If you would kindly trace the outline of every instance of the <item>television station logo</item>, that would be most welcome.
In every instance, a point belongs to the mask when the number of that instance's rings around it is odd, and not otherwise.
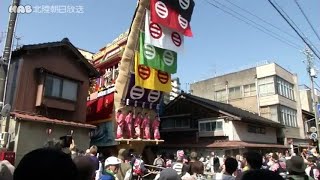
[[[55,13],[59,14],[72,13],[84,13],[84,7],[80,5],[33,5],[35,6],[27,5],[18,5],[20,6],[14,5],[10,5],[8,9],[9,14],[10,13],[25,14],[35,13],[50,14]]]

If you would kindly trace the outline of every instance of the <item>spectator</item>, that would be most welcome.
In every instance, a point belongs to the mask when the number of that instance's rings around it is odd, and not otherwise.
[[[10,162],[6,160],[2,160],[1,162],[0,160],[0,180],[11,180],[13,179],[14,167],[14,166],[10,164]]]
[[[99,170],[99,161],[97,157],[97,154],[98,150],[97,146],[94,145],[90,147],[89,151],[90,151],[89,155],[90,157],[93,161],[95,165],[96,170]]]
[[[77,180],[77,167],[73,162],[70,156],[66,154],[59,150],[46,148],[41,148],[43,149],[38,149],[30,152],[24,156],[17,167],[14,172],[14,180],[44,180],[42,179],[49,180]]]
[[[278,174],[274,172],[269,170],[259,169],[252,169],[254,170],[250,170],[244,173],[241,179],[242,180],[283,180],[283,178]]]
[[[182,171],[184,165],[183,161],[184,157],[184,151],[182,150],[178,150],[177,153],[177,161],[172,164],[172,167],[175,171],[176,169],[177,174],[182,176],[183,172]]]
[[[177,173],[174,169],[170,168],[167,168],[165,169],[160,172],[160,176],[159,180],[181,180],[180,176]]]
[[[118,168],[120,168],[117,174],[117,176],[118,180],[123,180],[126,178],[124,177],[130,178],[131,172],[130,158],[131,159],[129,156],[129,152],[125,149],[120,149],[118,152],[118,158],[121,162],[120,167]]]
[[[227,157],[224,163],[225,167],[225,172],[223,173],[216,173],[213,177],[212,179],[214,180],[218,179],[225,180],[233,180],[236,178],[233,175],[233,173],[237,170],[238,166],[238,163],[236,159],[229,157]]]
[[[78,156],[74,158],[73,161],[75,164],[78,170],[78,176],[77,180],[93,180],[95,177],[95,166],[93,162],[90,157],[86,156]]]
[[[114,180],[116,179],[115,176],[117,173],[119,169],[121,162],[119,159],[113,156],[109,157],[108,157],[105,162],[105,171],[102,173],[101,180]]]
[[[250,170],[261,169],[262,165],[262,161],[263,161],[262,155],[258,153],[253,151],[248,151],[250,152],[245,152],[243,155],[243,161],[244,163],[247,168],[247,170],[244,169],[242,173],[237,174],[236,178],[234,179],[238,180],[242,178],[244,172]]]
[[[191,171],[191,176],[195,177],[197,179],[204,179],[204,167],[203,163],[199,161],[196,161],[192,163],[190,169],[191,169],[190,173]]]
[[[162,157],[161,153],[158,153],[156,158],[155,159],[153,163],[154,166],[160,167],[164,167],[165,166],[165,162],[163,158]]]
[[[262,165],[262,155],[258,153],[253,151],[250,151],[243,154],[243,155],[245,163],[248,167],[248,168],[252,170],[255,169],[261,169]]]
[[[286,166],[289,174],[287,175],[287,179],[292,180],[313,180],[313,178],[309,177],[305,172],[305,168],[304,159],[302,157],[298,156],[294,156],[292,157],[286,161]]]
[[[286,170],[286,166],[285,162],[280,162],[279,160],[279,156],[275,153],[274,152],[271,158],[271,161],[273,161],[273,165],[270,168],[271,171],[273,171],[282,176],[285,177]]]
[[[307,165],[308,165],[306,169],[305,170],[306,174],[316,180],[319,180],[319,176],[320,174],[318,168],[316,166],[316,157],[312,155],[308,157],[307,160],[308,161]]]

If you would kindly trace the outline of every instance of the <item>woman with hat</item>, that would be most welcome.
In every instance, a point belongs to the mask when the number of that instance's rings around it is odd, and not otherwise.
[[[101,178],[101,180],[114,180],[116,179],[115,176],[117,173],[119,169],[119,167],[121,163],[121,162],[117,157],[113,156],[109,157],[105,160],[105,170],[102,175]]]

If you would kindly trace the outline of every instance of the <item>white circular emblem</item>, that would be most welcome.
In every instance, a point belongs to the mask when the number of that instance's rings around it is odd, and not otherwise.
[[[130,92],[130,97],[134,100],[141,99],[143,96],[145,92],[146,91],[142,88],[137,86],[133,86]]]
[[[189,8],[190,4],[190,0],[179,0],[179,4],[182,9],[185,10]]]
[[[165,19],[163,18],[167,18],[168,14],[168,10],[166,6],[163,2],[159,1],[155,3],[155,8],[156,12],[159,17]]]
[[[173,52],[168,50],[165,50],[163,54],[163,59],[164,63],[168,66],[172,66],[174,62],[175,59],[174,56]]]
[[[178,21],[180,25],[183,29],[186,29],[188,26],[188,21],[179,14],[178,19]]]
[[[152,103],[154,103],[158,101],[160,97],[160,91],[151,90],[149,94],[148,95],[148,101]]]
[[[156,51],[154,47],[154,46],[147,44],[145,44],[144,47],[144,54],[147,59],[150,60],[154,59],[156,55]]]

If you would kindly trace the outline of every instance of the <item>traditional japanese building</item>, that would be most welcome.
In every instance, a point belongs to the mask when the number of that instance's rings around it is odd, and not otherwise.
[[[25,45],[20,48],[13,51],[8,80],[6,104],[11,104],[11,114],[10,123],[6,123],[2,120],[2,132],[6,132],[8,128],[9,138],[8,150],[16,152],[16,164],[27,153],[35,149],[43,147],[47,140],[58,139],[63,136],[72,135],[79,150],[85,150],[89,147],[90,141],[89,133],[91,129],[95,129],[94,125],[85,123],[86,119],[85,113],[86,107],[87,94],[89,87],[89,79],[100,76],[96,70],[69,40],[66,38],[61,41],[38,44]]]
[[[262,117],[255,113],[227,104],[210,100],[189,94],[182,93],[174,100],[169,103],[165,108],[165,113],[161,118],[161,127],[160,129],[161,135],[165,142],[163,143],[158,151],[165,152],[175,152],[179,149],[183,149],[187,151],[195,150],[200,153],[206,155],[213,151],[220,155],[234,155],[245,152],[249,149],[267,152],[289,148],[289,146],[277,143],[277,131],[281,130],[285,126],[277,122]]]

